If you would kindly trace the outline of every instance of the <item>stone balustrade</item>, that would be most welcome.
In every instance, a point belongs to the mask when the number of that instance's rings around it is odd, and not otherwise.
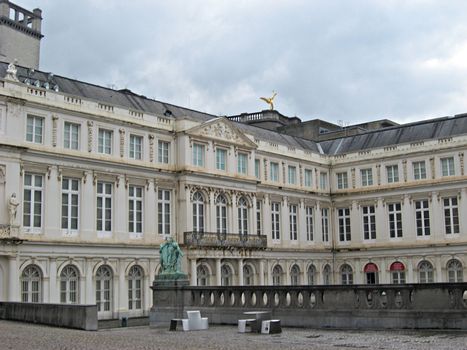
[[[184,245],[192,247],[206,247],[224,249],[231,247],[253,249],[265,249],[267,246],[267,236],[263,235],[250,235],[232,234],[208,232],[184,232]]]

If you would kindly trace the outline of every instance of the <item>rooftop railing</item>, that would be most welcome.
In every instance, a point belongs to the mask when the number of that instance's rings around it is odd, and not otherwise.
[[[263,235],[234,234],[210,232],[184,232],[184,244],[189,247],[206,247],[224,249],[235,248],[258,249],[265,249],[267,246],[267,236]]]

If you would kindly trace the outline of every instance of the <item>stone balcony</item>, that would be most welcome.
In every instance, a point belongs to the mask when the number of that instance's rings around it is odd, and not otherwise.
[[[225,233],[205,232],[184,232],[184,243],[187,247],[198,248],[198,247],[224,249],[239,248],[255,250],[267,249],[267,236],[263,235],[246,235]]]

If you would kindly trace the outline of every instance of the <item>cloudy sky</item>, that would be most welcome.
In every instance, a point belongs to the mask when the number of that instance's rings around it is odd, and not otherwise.
[[[276,109],[288,116],[298,116],[303,119],[321,118],[333,122],[353,123],[379,118],[388,118],[402,122],[467,112],[467,2],[462,0],[202,0],[12,0],[27,9],[38,7],[44,11],[41,69],[96,84],[126,88],[152,98],[220,115],[230,115],[261,110],[268,107],[259,98],[277,90]]]

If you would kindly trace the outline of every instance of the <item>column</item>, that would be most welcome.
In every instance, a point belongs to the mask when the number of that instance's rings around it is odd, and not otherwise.
[[[207,205],[206,212],[210,211],[209,212],[209,223],[208,223],[206,219],[206,224],[209,224],[209,227],[205,227],[205,231],[210,232],[217,232],[216,217],[216,211],[215,196],[213,191],[210,191],[209,194],[208,203],[205,204]]]
[[[239,258],[241,259],[238,259],[238,272],[237,277],[238,275],[238,281],[237,285],[242,286],[244,285],[243,280],[243,259]]]
[[[56,259],[54,258],[50,258],[49,261],[49,287],[50,285],[49,291],[50,293],[49,298],[49,302],[52,303],[60,303],[59,294],[59,285],[57,285],[57,268]]]
[[[44,232],[46,236],[51,237],[57,237],[61,236],[60,228],[61,212],[61,193],[61,183],[58,178],[58,174],[57,167],[50,166],[47,171],[46,178],[46,190],[44,198],[45,198],[44,223]]]
[[[222,259],[218,258],[215,260],[216,274],[216,286],[221,286],[221,260]]]
[[[119,318],[128,314],[128,290],[126,277],[125,270],[125,266],[124,261],[120,260],[118,262],[119,271],[118,280],[118,305],[117,309]]]
[[[239,232],[238,227],[238,219],[237,200],[237,194],[234,192],[232,195],[232,221],[231,232],[235,234]]]
[[[18,266],[18,257],[15,255],[9,255],[8,258],[9,265],[8,266],[8,298],[7,300],[11,302],[18,302],[21,300],[20,295],[19,283]]]
[[[437,255],[434,260],[434,265],[435,263],[434,270],[434,282],[443,282],[443,267],[441,263],[441,259],[440,255]]]
[[[197,284],[197,260],[196,258],[192,258],[190,261],[191,265],[191,284],[192,286],[196,286]]]
[[[96,238],[96,209],[95,211],[96,200],[94,182],[93,175],[91,172],[85,171],[82,178],[81,187],[82,185],[81,197],[80,216],[79,221],[80,233],[81,239],[86,240],[92,240]]]
[[[289,217],[288,198],[285,196],[283,196],[283,200],[281,205],[280,216],[281,223],[280,228],[280,237],[282,242],[287,241],[291,242],[290,241],[290,236]]]
[[[351,228],[351,243],[354,244],[361,244],[363,240],[363,233],[361,229],[361,222],[362,222],[359,203],[356,201],[352,201],[352,204],[350,212]]]
[[[444,225],[442,206],[440,202],[439,194],[436,192],[432,192],[431,196],[430,205],[430,225],[431,229],[430,232],[433,240],[443,240],[444,236],[444,230],[443,223]]]
[[[409,195],[405,194],[403,199],[402,214],[402,220],[403,236],[406,237],[407,242],[415,241],[416,233],[415,224],[415,216],[410,197]],[[407,283],[411,283],[408,280]]]
[[[265,286],[264,271],[264,260],[260,259],[262,260],[259,260],[259,285],[263,286],[264,284]]]
[[[285,261],[284,267],[285,269],[285,281],[282,281],[282,284],[285,285],[289,285],[291,284],[290,271],[291,266],[289,261]]]
[[[298,210],[298,221],[297,229],[298,237],[298,242],[306,242],[307,240],[307,233],[305,208],[305,204],[303,199],[301,199],[299,203]],[[314,233],[313,231],[313,235],[314,237]]]
[[[155,185],[153,179],[148,179],[145,187],[144,206],[143,211],[144,209],[143,221],[144,219],[144,231],[143,231],[145,235],[144,239],[147,240],[156,236],[158,231],[157,226],[157,218],[158,218],[156,206],[157,200],[157,195],[155,191]]]
[[[459,213],[466,213],[467,211],[467,189],[462,187],[459,196]],[[460,215],[459,218],[460,228],[460,232],[466,232],[467,230],[467,215]]]
[[[189,232],[193,231],[193,210],[191,201],[190,196],[191,196],[191,192],[190,188],[185,188],[185,194],[186,214],[186,231]]]
[[[270,198],[268,194],[265,194],[262,207],[262,222],[263,228],[262,230],[263,234],[267,236],[268,247],[269,246],[271,246],[272,239],[271,230],[272,226],[271,221],[271,207]]]
[[[86,259],[85,264],[85,292],[85,303],[88,304],[95,304],[95,294],[94,289],[95,287],[93,281],[93,263],[92,259]]]
[[[387,223],[387,219],[385,216],[385,208],[384,203],[382,198],[378,198],[377,203],[375,210],[376,222],[376,242],[384,242],[389,240],[389,234],[387,230],[388,227]]]
[[[251,235],[256,235],[257,233],[257,222],[256,218],[257,206],[257,199],[256,195],[253,195],[252,198],[252,203],[253,201],[251,208],[249,208],[250,215],[249,216],[249,228],[248,228],[250,236]]]
[[[114,189],[115,193],[113,203],[114,206],[112,216],[113,214],[113,236],[118,239],[124,241],[128,239],[127,229],[128,211],[126,191],[126,187],[125,180],[124,176],[120,175],[116,178]]]
[[[268,285],[272,285],[272,265],[270,260],[268,260],[267,263],[267,279],[266,284]]]
[[[314,222],[313,221],[314,230],[314,242],[318,244],[322,244],[323,241],[322,236],[322,225],[321,208],[320,203],[321,202],[317,201],[314,210],[313,216]]]

